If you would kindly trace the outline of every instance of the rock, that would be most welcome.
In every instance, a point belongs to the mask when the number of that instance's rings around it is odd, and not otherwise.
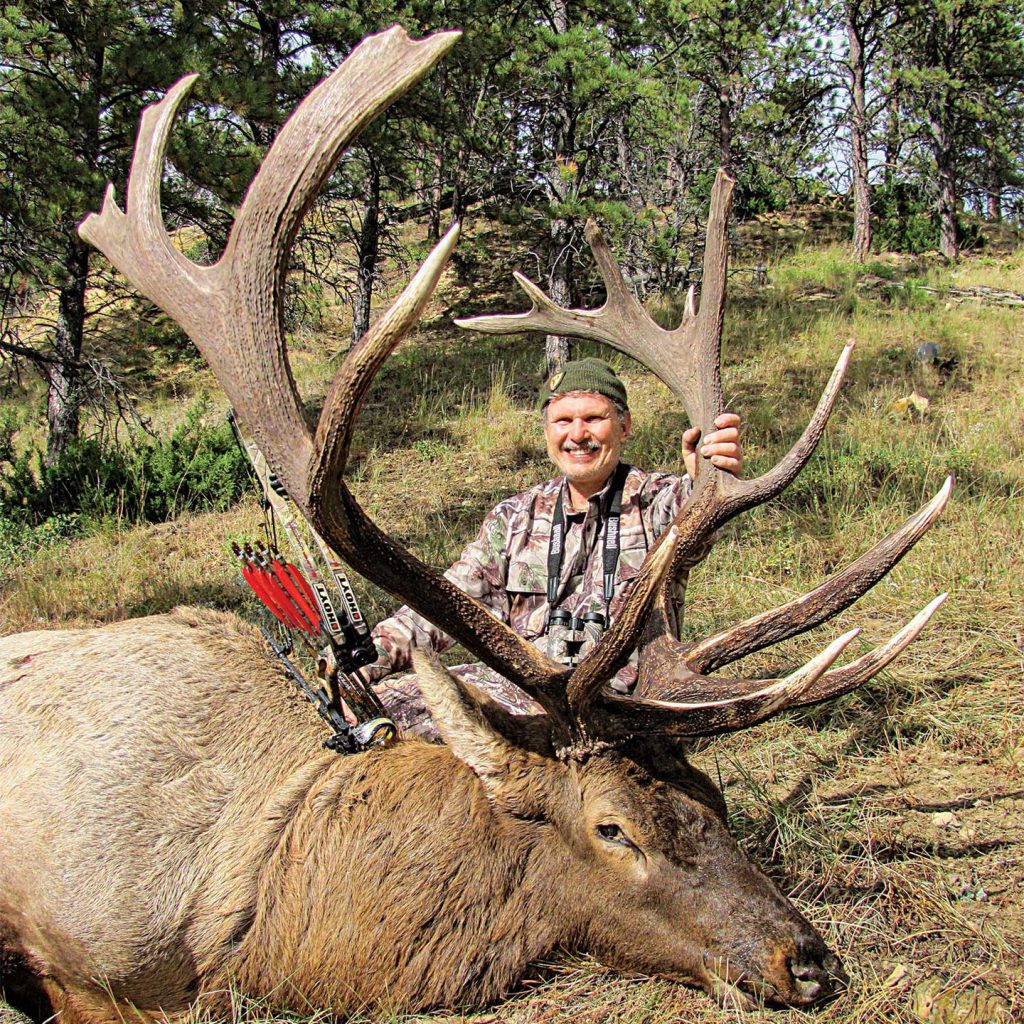
[[[1010,1008],[1007,1000],[988,986],[976,984],[969,988],[951,988],[940,978],[931,976],[914,989],[912,999],[912,1013],[923,1024],[1011,1024]]]
[[[932,824],[938,828],[953,828],[959,826],[959,822],[955,814],[949,811],[939,812],[932,815]]]
[[[894,968],[885,980],[884,984],[886,988],[897,988],[909,975],[909,970],[905,964],[899,963],[894,966]]]

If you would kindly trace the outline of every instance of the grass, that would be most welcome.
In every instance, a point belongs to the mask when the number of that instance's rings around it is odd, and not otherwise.
[[[955,305],[913,288],[913,281],[1023,289],[1024,254],[971,258],[954,271],[880,257],[865,270],[883,283],[866,288],[845,247],[807,248],[769,264],[769,288],[755,290],[738,275],[727,313],[723,376],[728,402],[744,415],[747,476],[771,466],[798,436],[846,339],[857,340],[847,383],[819,453],[782,499],[730,525],[706,563],[690,578],[686,629],[696,637],[791,598],[850,561],[929,498],[949,472],[957,476],[953,499],[938,525],[873,591],[828,626],[737,666],[743,672],[773,674],[792,666],[853,624],[865,628],[857,653],[886,638],[941,590],[952,594],[933,624],[899,661],[861,690],[827,706],[795,712],[703,747],[694,759],[722,783],[738,837],[842,955],[853,977],[851,993],[813,1015],[830,1024],[958,1019],[998,1020],[1001,1011],[1024,1016],[1024,707],[1021,652],[1024,647],[1024,372],[1020,356],[1021,311],[966,303]],[[511,262],[494,231],[480,224],[480,237],[496,251],[492,264],[449,273],[421,328],[384,369],[362,414],[353,449],[352,486],[378,522],[433,565],[453,560],[491,504],[547,475],[533,403],[539,348],[534,340],[467,337],[448,324],[446,311],[521,307],[497,280]],[[229,540],[257,534],[259,509],[249,500],[226,513],[192,516],[159,526],[115,525],[70,541],[56,535],[0,578],[3,631],[101,621],[161,611],[183,601],[253,611],[228,555]],[[660,980],[625,978],[588,960],[562,960],[506,1002],[469,1018],[447,1014],[422,1020],[537,1022],[797,1021],[798,1011],[739,1012],[716,1008],[705,995]],[[627,458],[643,466],[679,468],[679,435],[686,420],[664,388],[633,362],[615,355],[630,390],[636,427]],[[327,342],[306,338],[294,362],[302,390],[316,406],[333,369]],[[921,341],[935,341],[954,364],[941,373],[916,361]],[[361,585],[368,616],[378,618],[394,607],[394,599]],[[163,395],[150,411],[162,428],[174,424],[182,406]],[[898,401],[915,392],[929,400],[923,412],[902,411]],[[666,301],[658,314],[671,320],[674,304]]]

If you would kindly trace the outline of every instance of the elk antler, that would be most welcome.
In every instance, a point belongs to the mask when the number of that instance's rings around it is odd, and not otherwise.
[[[657,542],[647,557],[662,560],[660,542],[670,543],[675,549],[640,651],[638,687],[633,697],[622,697],[604,689],[604,682],[619,668],[638,638],[636,623],[644,618],[630,594],[617,625],[576,669],[567,683],[571,709],[585,732],[608,739],[643,730],[702,736],[751,725],[788,706],[822,700],[859,685],[886,665],[919,633],[946,595],[936,599],[886,644],[842,669],[828,670],[857,632],[847,633],[782,682],[723,679],[702,674],[817,625],[837,614],[873,586],[913,545],[933,523],[948,499],[950,483],[905,525],[813,592],[696,644],[684,646],[672,635],[674,580],[727,520],[780,494],[812,456],[837,397],[853,345],[846,344],[807,427],[788,453],[772,468],[757,478],[743,481],[717,468],[709,459],[700,459],[694,490],[674,521],[674,537]],[[727,271],[727,228],[734,181],[720,169],[714,185],[707,231],[701,303],[697,311],[691,286],[680,326],[666,331],[652,320],[631,292],[606,242],[592,221],[585,230],[606,287],[606,302],[597,310],[564,309],[520,273],[515,277],[532,301],[532,309],[522,314],[475,317],[456,321],[460,326],[500,335],[528,330],[586,338],[607,343],[649,367],[679,398],[691,422],[706,435],[723,409],[719,366]]]
[[[779,492],[809,459],[836,396],[850,349],[845,350],[810,424],[789,454],[766,475],[742,483],[705,463],[691,499],[649,554],[616,624],[598,647],[573,673],[551,661],[480,605],[381,532],[363,512],[343,480],[356,412],[382,362],[417,320],[435,288],[459,235],[457,225],[442,239],[395,303],[347,356],[329,390],[315,433],[311,434],[290,368],[282,325],[282,296],[289,258],[302,218],[348,142],[381,111],[427,72],[460,35],[449,31],[414,42],[398,27],[368,38],[300,104],[277,138],[248,192],[219,262],[199,268],[175,249],[161,221],[160,180],[168,133],[195,76],[180,80],[160,102],[144,110],[128,187],[127,214],[119,209],[109,186],[101,213],[88,216],[78,228],[133,284],[180,323],[209,362],[238,414],[292,498],[317,530],[353,567],[447,631],[482,661],[520,686],[548,711],[556,736],[623,732],[622,701],[602,692],[602,685],[626,660],[645,622],[650,621],[642,666],[675,660],[674,693],[691,692],[693,679],[705,680],[720,699],[690,704],[650,697],[666,678],[644,670],[642,697],[626,702],[630,721],[663,731],[694,732],[698,720],[738,727],[795,701],[818,700],[824,678],[830,691],[856,685],[902,648],[924,624],[921,615],[885,647],[840,671],[826,671],[853,634],[842,638],[786,681],[764,685],[747,680],[724,684],[699,674],[702,668],[731,661],[758,647],[764,631],[755,619],[692,649],[673,648],[669,581],[724,521]],[[697,315],[691,294],[681,328],[667,333],[653,324],[630,293],[607,247],[593,225],[587,230],[609,291],[606,307],[596,312],[562,310],[524,279],[519,280],[534,299],[534,310],[522,317],[480,318],[470,324],[502,333],[529,326],[604,340],[648,364],[682,399],[692,422],[707,431],[722,408],[719,355],[725,289],[726,241],[732,181],[721,172],[715,186],[705,257],[704,296]],[[849,586],[843,573],[818,589],[820,611],[809,615],[794,602],[778,610],[776,631],[789,636],[822,621],[871,585],[908,549],[932,520],[888,539],[884,553]]]
[[[381,363],[414,324],[430,298],[458,238],[457,224],[447,233],[394,304],[345,359],[329,392],[314,435],[310,432],[288,360],[282,321],[282,296],[290,254],[302,219],[348,142],[380,112],[423,76],[459,38],[459,32],[443,32],[415,42],[398,26],[364,40],[338,68],[308,95],[280,132],[247,193],[221,258],[214,266],[198,267],[176,250],[163,225],[160,207],[160,182],[167,139],[174,117],[196,77],[188,75],[143,113],[127,191],[127,213],[120,210],[109,185],[101,213],[88,215],[79,227],[81,236],[101,250],[134,286],[178,321],[204,355],[246,429],[253,435],[274,472],[315,529],[358,571],[439,625],[487,665],[516,682],[550,713],[562,732],[570,727],[564,688],[568,674],[467,595],[381,532],[366,516],[342,479],[356,411]],[[654,601],[661,579],[648,573],[647,604]]]

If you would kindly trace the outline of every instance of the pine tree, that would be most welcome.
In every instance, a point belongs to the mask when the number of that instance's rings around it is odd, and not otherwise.
[[[4,56],[0,69],[0,261],[4,280],[22,289],[41,288],[55,293],[58,316],[45,343],[38,346],[19,345],[5,329],[0,348],[10,358],[28,359],[48,380],[48,463],[59,458],[78,431],[83,382],[81,358],[91,253],[75,232],[78,221],[100,202],[106,180],[123,180],[140,108],[179,73],[181,51],[174,43],[174,17],[167,4],[108,0],[84,0],[73,5],[52,0],[21,0],[0,9],[0,44]],[[9,329],[11,288],[2,315]]]
[[[986,159],[972,160],[972,154],[984,154],[988,144],[983,128],[999,127],[1004,121],[998,111],[1010,111],[1008,122],[1020,109],[1024,93],[1024,6],[1017,0],[910,0],[904,5],[894,58],[897,63],[906,115],[913,119],[931,157],[936,183],[936,201],[941,252],[949,261],[959,258],[958,217],[971,166],[992,166]]]

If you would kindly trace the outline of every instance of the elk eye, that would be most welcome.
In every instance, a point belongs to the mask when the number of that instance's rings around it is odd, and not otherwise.
[[[618,825],[611,823],[601,824],[596,827],[597,834],[606,841],[626,846],[632,846],[632,843]]]

